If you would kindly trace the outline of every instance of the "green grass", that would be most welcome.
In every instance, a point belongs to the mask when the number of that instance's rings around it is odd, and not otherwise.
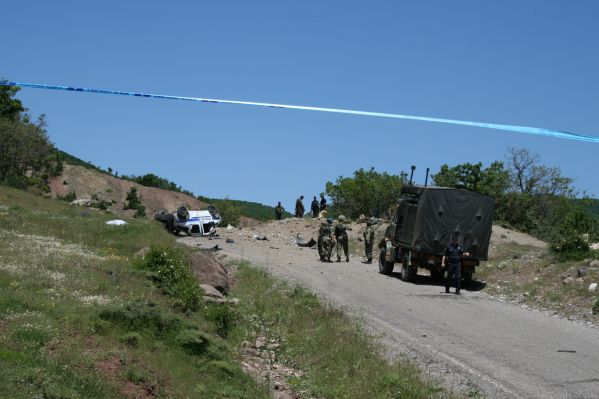
[[[104,222],[114,217],[110,214],[71,206],[63,201],[46,199],[0,186],[0,370],[0,396],[14,398],[109,398],[132,397],[150,394],[159,398],[269,398],[268,388],[242,372],[238,362],[240,344],[255,332],[280,341],[279,358],[281,362],[302,372],[302,377],[293,377],[288,382],[297,390],[319,398],[421,398],[450,396],[420,378],[419,370],[401,359],[393,363],[383,360],[380,349],[356,321],[348,318],[339,310],[322,303],[312,294],[298,287],[290,287],[254,268],[241,265],[232,294],[241,298],[238,306],[197,302],[197,292],[190,291],[194,306],[182,306],[189,301],[179,291],[189,288],[188,274],[181,272],[186,265],[183,256],[188,249],[178,246],[159,224],[132,218],[126,226],[107,226]],[[154,255],[143,261],[135,254],[147,247],[154,248]],[[162,273],[173,265],[175,275]]]
[[[233,295],[240,298],[239,312],[241,318],[234,334],[238,341],[248,340],[257,335],[280,342],[278,357],[282,363],[305,373],[303,378],[290,380],[297,389],[307,391],[315,397],[336,398],[413,398],[446,397],[451,396],[428,381],[423,381],[418,370],[403,358],[391,363],[382,359],[381,349],[365,331],[358,321],[349,318],[340,310],[321,302],[315,295],[299,287],[291,287],[258,269],[242,263],[237,272],[238,283],[233,289]]]
[[[0,396],[14,398],[110,398],[129,397],[146,392],[158,397],[179,398],[267,398],[266,391],[242,371],[236,360],[235,347],[216,333],[220,326],[204,316],[204,308],[194,311],[177,306],[177,295],[167,295],[149,279],[145,271],[134,267],[133,256],[144,247],[160,245],[175,245],[173,239],[156,223],[134,219],[124,227],[104,225],[113,216],[97,211],[83,210],[58,200],[49,200],[0,186],[0,370]]]

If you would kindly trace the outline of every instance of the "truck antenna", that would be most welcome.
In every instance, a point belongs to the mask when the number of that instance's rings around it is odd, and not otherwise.
[[[414,171],[416,168],[416,166],[415,165],[411,165],[411,173],[410,178],[409,185],[412,185],[412,183]]]
[[[427,185],[429,174],[429,170],[430,170],[427,166],[426,172],[425,185],[423,186],[427,187]]]

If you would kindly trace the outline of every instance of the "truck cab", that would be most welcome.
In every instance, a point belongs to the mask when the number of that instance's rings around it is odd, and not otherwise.
[[[493,198],[466,190],[432,186],[426,187],[409,185],[402,188],[401,195],[390,224],[386,231],[384,239],[380,243],[379,272],[383,274],[391,274],[396,263],[401,263],[400,277],[405,281],[413,281],[417,274],[418,268],[428,269],[434,279],[441,279],[443,275],[441,264],[444,248],[450,241],[452,235],[457,235],[459,243],[470,256],[462,259],[462,275],[465,281],[470,280],[481,260],[487,260],[495,203]]]

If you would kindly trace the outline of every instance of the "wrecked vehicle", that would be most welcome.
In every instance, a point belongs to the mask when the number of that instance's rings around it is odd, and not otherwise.
[[[182,232],[189,235],[198,236],[210,236],[215,234],[216,228],[221,222],[221,218],[214,206],[210,206],[207,210],[188,210],[185,206],[181,206],[176,212],[172,213],[162,211],[155,214],[154,219],[163,223],[168,231],[176,235]]]
[[[450,242],[452,235],[457,235],[459,243],[471,255],[462,259],[462,277],[468,283],[481,260],[487,260],[495,203],[493,198],[466,190],[440,187],[404,186],[401,191],[401,198],[384,238],[380,243],[379,272],[383,274],[391,274],[396,263],[401,263],[401,279],[405,281],[414,281],[419,267],[430,270],[431,276],[437,280],[442,279],[444,272],[441,268],[441,263],[444,246]]]

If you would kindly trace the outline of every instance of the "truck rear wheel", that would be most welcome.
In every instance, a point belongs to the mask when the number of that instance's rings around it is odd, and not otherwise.
[[[406,282],[410,282],[414,281],[417,273],[417,268],[410,265],[410,254],[406,253],[403,258],[402,260],[401,279]]]
[[[392,273],[394,267],[394,263],[386,261],[386,252],[383,248],[380,253],[379,258],[379,272],[382,274],[388,275]]]

